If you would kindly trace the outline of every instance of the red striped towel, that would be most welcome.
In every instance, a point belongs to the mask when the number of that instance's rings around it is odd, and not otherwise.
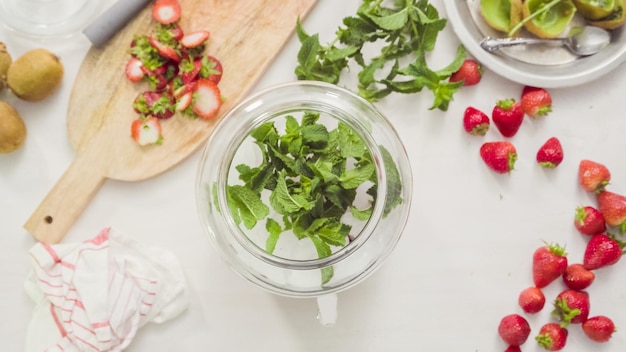
[[[184,276],[177,260],[171,253],[160,249],[145,246],[127,236],[106,228],[95,237],[82,243],[50,245],[38,242],[29,252],[34,267],[25,285],[26,291],[36,304],[32,319],[27,332],[26,351],[121,351],[130,344],[138,329],[148,322],[163,322],[176,316],[187,307]]]

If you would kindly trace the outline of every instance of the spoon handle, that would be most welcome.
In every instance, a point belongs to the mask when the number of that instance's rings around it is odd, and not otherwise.
[[[480,42],[480,46],[485,50],[489,52],[492,52],[504,47],[508,47],[526,44],[554,43],[563,44],[565,39],[561,38],[547,39],[533,38],[498,38],[486,37]]]

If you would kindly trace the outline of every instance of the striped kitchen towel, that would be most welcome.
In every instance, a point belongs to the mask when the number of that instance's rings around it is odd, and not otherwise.
[[[33,269],[25,284],[26,291],[36,305],[27,332],[25,351],[49,352],[66,351],[121,351],[129,345],[140,327],[149,322],[162,322],[173,318],[186,309],[188,303],[183,272],[176,258],[170,253],[164,250],[143,245],[131,238],[107,227],[95,237],[82,243],[52,245],[38,242],[30,251]]]

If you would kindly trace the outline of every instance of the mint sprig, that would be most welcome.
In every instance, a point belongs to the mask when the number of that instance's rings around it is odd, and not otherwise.
[[[447,19],[439,17],[437,9],[425,0],[396,0],[391,7],[382,6],[383,0],[364,0],[354,16],[344,18],[342,27],[338,28],[335,39],[325,46],[320,43],[319,34],[308,34],[298,19],[296,32],[301,44],[297,57],[298,65],[294,71],[299,80],[317,80],[335,84],[339,83],[342,74],[352,61],[359,66],[357,91],[360,96],[372,102],[382,99],[392,93],[412,94],[420,92],[425,88],[433,93],[434,99],[430,109],[438,109],[446,111],[455,94],[463,85],[458,82],[448,82],[449,76],[460,68],[466,56],[466,49],[460,45],[452,62],[445,68],[438,70],[430,69],[426,54],[434,50],[438,35],[446,27]],[[364,48],[371,43],[381,44],[376,54],[370,58],[366,57]]]
[[[249,134],[262,153],[262,162],[255,166],[240,164],[234,167],[242,184],[228,184],[227,191],[229,209],[235,222],[251,230],[262,220],[268,233],[264,249],[269,253],[273,253],[281,235],[290,230],[299,240],[308,239],[312,242],[320,258],[332,255],[334,247],[341,247],[349,244],[352,227],[341,219],[348,213],[358,220],[367,221],[371,215],[377,196],[377,175],[373,157],[362,138],[351,127],[340,121],[336,128],[329,131],[325,125],[319,122],[319,113],[304,112],[299,122],[293,115],[285,116],[285,133],[279,133],[274,121],[264,122]],[[391,155],[386,149],[381,148],[388,178],[385,214],[402,202],[400,194],[402,188],[398,171]],[[363,185],[367,188],[363,196],[369,198],[365,209],[356,209],[357,188]],[[322,269],[322,284],[327,283],[333,276],[332,266]]]

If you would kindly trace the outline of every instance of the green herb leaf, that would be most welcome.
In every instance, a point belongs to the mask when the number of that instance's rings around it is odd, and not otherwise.
[[[277,183],[276,187],[270,196],[270,203],[275,210],[280,214],[286,214],[298,212],[302,209],[305,210],[310,210],[313,206],[302,195],[290,193],[286,183],[286,174],[283,169],[278,175]]]
[[[329,245],[319,238],[315,236],[310,236],[310,238],[313,243],[315,247],[319,257],[322,258],[326,257],[332,254],[332,252]],[[332,278],[334,274],[334,270],[332,266],[328,266],[330,267],[325,267],[321,269],[321,281],[322,285],[328,283]]]
[[[242,220],[246,228],[251,229],[255,226],[257,221],[263,219],[269,215],[269,207],[265,205],[259,196],[254,192],[248,188],[238,185],[233,185],[228,187],[229,205],[234,218]]]
[[[266,230],[268,231],[269,235],[266,241],[266,251],[271,254],[274,252],[277,242],[281,233],[282,233],[282,229],[279,223],[271,218],[266,219]]]

